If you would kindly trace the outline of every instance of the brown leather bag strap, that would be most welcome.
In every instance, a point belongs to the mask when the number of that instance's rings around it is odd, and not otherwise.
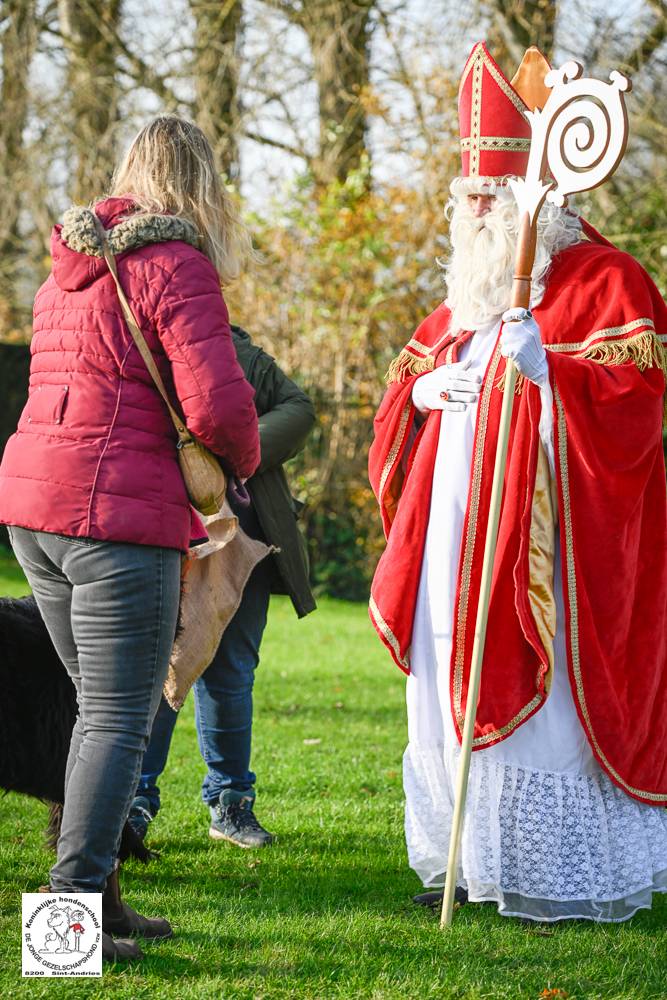
[[[104,228],[98,218],[97,223],[98,232],[102,241],[103,253],[115,283],[122,311],[130,332],[141,355],[158,389],[166,404],[179,437],[179,446],[192,442],[192,437],[180,416],[170,403],[164,384],[150,349],[142,333],[123,290],[117,271],[116,259],[109,247]]]

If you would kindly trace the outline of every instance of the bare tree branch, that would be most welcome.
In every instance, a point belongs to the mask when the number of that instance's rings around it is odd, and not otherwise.
[[[650,0],[650,5],[658,16],[654,24],[641,41],[634,49],[628,58],[622,63],[620,68],[629,73],[637,72],[648,63],[656,51],[667,37],[667,4],[662,0]]]

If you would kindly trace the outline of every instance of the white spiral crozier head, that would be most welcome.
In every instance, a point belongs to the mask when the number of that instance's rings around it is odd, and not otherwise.
[[[496,319],[509,307],[514,271],[514,262],[519,226],[519,214],[514,196],[502,183],[489,179],[471,177],[455,179],[451,186],[452,196],[445,210],[450,222],[451,255],[447,260],[439,262],[444,269],[447,289],[447,303],[452,313],[451,330],[476,330]],[[546,286],[549,266],[554,255],[581,239],[581,224],[579,218],[564,209],[548,203],[543,206],[538,219],[537,245],[532,276],[531,305],[535,306],[542,300]],[[475,217],[467,196],[478,193],[490,194],[495,198],[492,209],[480,218]]]
[[[547,160],[550,170],[556,181],[556,188],[547,196],[550,201],[562,205],[567,195],[596,187],[614,172],[624,152],[628,128],[623,94],[631,89],[631,81],[617,70],[610,73],[610,84],[590,78],[582,78],[583,69],[578,63],[571,61],[552,71],[545,78],[546,86],[554,88],[543,114],[548,112],[549,122],[547,145]]]
[[[563,207],[568,195],[594,189],[614,172],[623,156],[628,134],[628,123],[624,96],[631,88],[631,81],[616,70],[610,74],[610,83],[582,76],[583,69],[577,62],[569,61],[558,69],[551,70],[545,77],[545,83],[551,92],[543,108],[526,112],[531,128],[531,146],[525,177],[512,179],[510,183],[521,212],[528,213],[531,223],[544,200]],[[544,160],[548,166],[548,177],[544,177]]]

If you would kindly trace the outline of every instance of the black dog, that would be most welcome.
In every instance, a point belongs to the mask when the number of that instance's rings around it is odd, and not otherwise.
[[[71,735],[77,713],[74,687],[54,648],[33,596],[19,599],[0,598],[0,689],[4,696],[0,701],[0,788],[33,796],[51,803],[50,819],[47,833],[49,845],[54,846],[58,836],[64,792],[64,776]],[[153,856],[126,822],[123,831],[119,854],[121,861],[132,856],[146,862]]]

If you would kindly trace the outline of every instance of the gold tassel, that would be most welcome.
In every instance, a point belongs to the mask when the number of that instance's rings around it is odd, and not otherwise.
[[[423,358],[418,358],[410,351],[403,349],[399,354],[391,363],[385,376],[385,380],[387,384],[403,381],[410,376],[423,374],[434,369],[434,358],[429,355]]]
[[[615,366],[631,362],[635,364],[640,372],[652,367],[660,368],[667,381],[667,351],[653,331],[648,330],[632,337],[621,340],[608,341],[593,345],[575,356],[610,366]],[[525,377],[519,373],[514,391],[517,395],[521,394]],[[505,372],[503,372],[495,383],[496,388],[503,391],[505,382]],[[665,403],[665,412],[667,421],[667,397]]]
[[[640,372],[652,367],[660,367],[667,380],[667,353],[653,331],[648,330],[627,339],[604,342],[590,347],[578,356],[603,364],[614,366],[629,362],[633,362]]]
[[[518,396],[522,394],[525,378],[522,373],[518,372],[515,383],[514,394]],[[495,387],[504,393],[505,383],[505,372],[504,370],[495,383]]]
[[[652,367],[659,367],[667,381],[667,351],[653,331],[645,331],[628,339],[608,342],[592,346],[584,352],[580,356],[596,362],[613,366],[633,361],[640,372]],[[663,411],[663,426],[667,429],[667,396],[666,394]]]

